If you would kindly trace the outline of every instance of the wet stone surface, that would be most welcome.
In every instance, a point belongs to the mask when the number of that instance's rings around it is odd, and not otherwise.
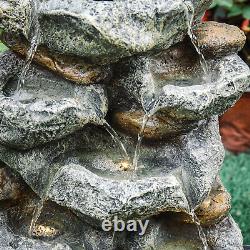
[[[153,138],[163,137],[169,133],[181,133],[194,128],[198,121],[212,116],[221,114],[236,102],[249,85],[249,68],[238,56],[233,54],[217,59],[211,59],[207,61],[209,71],[207,76],[204,74],[198,58],[195,53],[194,48],[189,43],[183,44],[182,43],[172,47],[167,51],[151,57],[138,57],[122,62],[116,66],[114,73],[114,79],[108,86],[108,96],[111,103],[110,112],[114,122],[120,128],[130,134],[134,135],[140,122],[140,115],[141,110],[145,110],[150,114],[152,113],[156,115],[153,119],[165,119],[163,126],[159,130],[151,131],[150,137]],[[170,119],[170,123],[165,122]]]
[[[110,143],[110,134],[99,128],[89,127],[75,135],[66,138],[57,142],[22,153],[16,150],[0,146],[0,159],[14,170],[19,172],[24,180],[42,197],[44,190],[48,190],[47,195],[50,199],[79,213],[83,218],[100,222],[106,218],[111,218],[117,214],[126,220],[132,217],[145,218],[150,215],[157,214],[163,211],[187,211],[188,205],[186,196],[194,207],[201,203],[210,190],[214,179],[217,175],[224,156],[223,149],[217,129],[218,122],[215,118],[208,121],[204,121],[198,128],[186,135],[169,142],[152,145],[142,144],[141,155],[138,166],[137,179],[133,179],[133,168],[128,171],[120,171],[120,164],[125,160],[123,155],[118,153],[116,144]],[[134,150],[133,141],[126,139],[125,144],[132,157]],[[175,155],[176,157],[170,159],[168,155]],[[190,184],[189,179],[193,179]],[[180,177],[183,182],[179,181]],[[157,199],[154,197],[162,197]]]
[[[89,63],[82,58],[62,55],[54,52],[53,53],[48,50],[48,48],[41,46],[39,46],[34,56],[33,61],[34,62],[52,71],[66,79],[71,81],[77,83],[85,85],[101,83],[107,82],[110,78],[112,74],[110,66],[99,67]],[[27,58],[28,51],[30,46],[27,40],[23,39],[20,37],[13,37],[13,35],[3,34],[2,33],[1,40],[11,48],[11,50],[23,57]]]
[[[194,250],[203,249],[208,245],[207,250],[242,250],[242,238],[239,228],[228,213],[231,199],[217,178],[224,158],[224,150],[218,130],[218,117],[236,102],[249,85],[250,69],[235,53],[243,46],[245,37],[236,27],[212,22],[200,23],[200,17],[212,1],[158,0],[71,1],[67,0],[0,0],[0,25],[3,41],[14,51],[0,54],[0,160],[4,164],[0,171],[0,249],[26,249],[121,250]],[[149,220],[150,224],[144,235],[125,231],[121,233],[105,232],[100,228],[104,219],[113,220],[117,215],[120,220]]]
[[[30,2],[37,4],[32,9],[31,5],[28,1],[21,4],[16,0],[8,3],[1,8],[4,15],[2,28],[8,33],[19,29],[26,34],[31,25],[31,13],[38,16],[42,38],[41,43],[45,44],[50,49],[59,53],[84,57],[96,63],[107,63],[111,61],[117,61],[121,58],[151,51],[159,51],[167,48],[177,42],[182,40],[186,34],[187,30],[187,8],[185,4],[189,1],[176,0],[169,0],[165,1],[159,0],[139,0],[135,2],[130,0],[122,1],[92,1],[46,0],[40,1],[34,0]],[[204,2],[210,3],[208,1],[193,1],[196,14],[201,15],[204,11]],[[15,17],[19,15],[19,20]]]
[[[107,100],[102,85],[84,86],[76,85],[61,78],[45,70],[35,66],[31,67],[26,75],[25,82],[19,93],[15,92],[18,82],[18,78],[23,65],[23,61],[10,52],[1,55],[0,68],[0,85],[1,89],[0,96],[0,115],[1,119],[0,128],[0,142],[8,146],[21,149],[31,148],[38,145],[61,138],[78,130],[88,123],[97,124],[102,124],[107,111]]]

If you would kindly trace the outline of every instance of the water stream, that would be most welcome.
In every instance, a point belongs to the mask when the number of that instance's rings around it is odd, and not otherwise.
[[[59,168],[53,173],[48,173],[49,178],[48,179],[44,189],[42,193],[39,201],[37,205],[34,210],[32,218],[28,232],[28,234],[31,238],[33,235],[34,228],[37,222],[40,217],[41,214],[44,207],[44,205],[47,200],[48,195],[51,188],[51,186],[55,178],[55,177],[59,170],[62,170]],[[49,170],[48,172],[50,172]]]
[[[20,96],[20,92],[22,88],[24,85],[26,76],[31,64],[38,47],[40,40],[41,34],[40,30],[40,26],[38,16],[36,13],[36,10],[33,11],[33,12],[32,25],[32,36],[30,48],[28,49],[26,59],[23,67],[20,74],[16,90],[16,92],[15,96],[18,97]],[[38,6],[35,5],[34,8],[38,9]]]
[[[104,127],[110,135],[115,143],[117,143],[117,144],[119,147],[121,153],[121,157],[122,156],[124,160],[129,161],[130,161],[130,158],[124,145],[116,131],[115,131],[109,123],[105,120],[104,123]]]
[[[195,213],[195,211],[193,208],[193,203],[191,199],[190,193],[187,182],[184,180],[186,180],[185,176],[186,177],[185,173],[184,173],[182,168],[179,168],[180,171],[176,176],[181,184],[182,184],[182,187],[185,194],[186,199],[188,203],[189,209],[188,215],[191,216],[192,220],[196,227],[201,241],[203,246],[203,250],[209,250],[209,248],[206,236],[204,231],[202,227],[199,219]]]
[[[199,47],[199,45],[197,39],[197,38],[194,33],[192,27],[194,19],[194,8],[192,4],[185,1],[183,3],[185,7],[185,12],[188,29],[188,35],[196,51],[199,56],[199,61],[202,69],[204,73],[204,78],[205,82],[209,82],[211,80],[210,77],[209,68],[206,60],[204,56]]]
[[[199,238],[201,239],[203,247],[203,250],[209,250],[209,248],[206,236],[202,227],[199,219],[195,213],[194,209],[193,211],[192,209],[190,214],[194,223],[196,226],[199,234]]]
[[[46,200],[45,198],[41,198],[39,201],[38,205],[35,207],[32,218],[29,228],[28,233],[28,234],[31,238],[33,235],[34,228],[40,216],[44,206],[44,204]]]
[[[139,133],[138,136],[137,142],[134,155],[133,162],[133,176],[136,176],[137,171],[138,167],[138,162],[140,157],[140,153],[142,141],[144,136],[144,132],[147,124],[150,117],[146,112],[143,118],[142,125]]]
[[[153,105],[149,110],[145,107],[143,107],[144,111],[145,114],[144,114],[142,123],[140,131],[138,134],[137,142],[133,159],[133,165],[134,171],[133,176],[136,176],[136,173],[138,169],[138,164],[140,156],[142,141],[144,137],[144,132],[146,127],[149,120],[156,112],[159,105],[159,99],[155,99],[157,100],[154,100]]]

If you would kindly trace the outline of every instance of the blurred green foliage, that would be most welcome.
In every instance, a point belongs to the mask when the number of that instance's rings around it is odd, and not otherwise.
[[[4,44],[0,42],[0,52],[2,52],[8,50],[8,49]]]
[[[224,162],[221,173],[222,180],[232,197],[232,208],[231,212],[233,217],[239,225],[242,231],[244,239],[244,244],[250,244],[250,154],[244,153],[237,155],[232,154],[227,152]]]
[[[239,16],[241,15],[244,19],[250,19],[250,4],[248,0],[214,0],[213,5],[212,3],[211,8],[218,7],[222,7],[226,9],[227,11],[227,15],[228,17]]]

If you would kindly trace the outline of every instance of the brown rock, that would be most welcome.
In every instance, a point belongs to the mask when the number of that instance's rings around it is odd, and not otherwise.
[[[215,224],[223,218],[226,217],[231,207],[230,204],[230,196],[228,192],[224,190],[222,191],[223,190],[212,193],[207,199],[206,199],[196,211],[196,215],[197,215],[201,222],[201,224],[206,226]]]
[[[15,177],[10,171],[7,167],[3,167],[1,168],[0,169],[0,201],[9,200],[14,200],[19,199],[22,195],[25,188],[25,186],[18,177]]]
[[[50,52],[47,48],[42,46],[38,46],[37,50],[34,56],[33,61],[42,66],[60,75],[66,79],[80,84],[91,84],[103,82],[110,79],[111,74],[111,70],[110,66],[94,66],[88,63],[82,58],[78,58],[70,56],[53,53]],[[14,39],[9,37],[7,34],[3,34],[1,38],[8,47],[13,51],[23,57],[26,57],[30,45],[25,39],[17,38]]]
[[[195,213],[200,221],[201,225],[204,226],[208,226],[213,225],[220,221],[225,217],[227,216],[230,209],[231,208],[230,203],[231,198],[228,192],[222,187],[220,187],[220,188],[216,190],[212,190],[208,198],[204,200],[202,204],[196,209]],[[186,215],[182,214],[180,216],[184,222],[189,223],[193,223],[193,221],[191,217],[185,214]]]
[[[222,23],[218,23],[213,21],[201,23],[197,25],[194,30],[194,33],[197,39],[198,46],[199,46],[203,54],[207,57],[218,57],[234,53],[236,53],[243,48],[246,38],[243,31],[241,31],[238,27]]]
[[[153,139],[157,140],[160,139],[164,139],[165,137],[174,136],[181,133],[191,129],[191,127],[195,127],[195,123],[184,120],[176,120],[162,113],[160,113],[151,117],[148,121],[143,134],[145,139]],[[144,115],[144,111],[125,111],[123,112],[116,112],[113,114],[112,121],[113,125],[122,131],[133,136],[137,137],[138,133],[140,133],[142,125]]]
[[[189,81],[193,84],[202,84],[202,76],[204,73],[200,66],[199,57],[193,46],[189,40],[185,39],[183,42],[179,43],[165,51],[163,51],[158,54],[151,57],[150,70],[153,76],[159,87],[164,86],[167,81],[171,84],[175,85],[175,81],[180,85],[182,81],[184,85]]]

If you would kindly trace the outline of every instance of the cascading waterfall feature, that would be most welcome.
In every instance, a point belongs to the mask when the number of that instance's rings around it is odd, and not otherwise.
[[[218,175],[224,159],[224,150],[218,130],[218,116],[234,105],[249,85],[250,70],[237,54],[243,47],[246,39],[244,33],[234,26],[215,22],[201,23],[200,19],[212,1],[158,0],[89,1],[85,0],[0,0],[0,39],[10,49],[0,54],[0,220],[0,249],[8,249],[113,250],[198,250],[243,250],[243,240],[239,227],[230,215],[230,197]]]

